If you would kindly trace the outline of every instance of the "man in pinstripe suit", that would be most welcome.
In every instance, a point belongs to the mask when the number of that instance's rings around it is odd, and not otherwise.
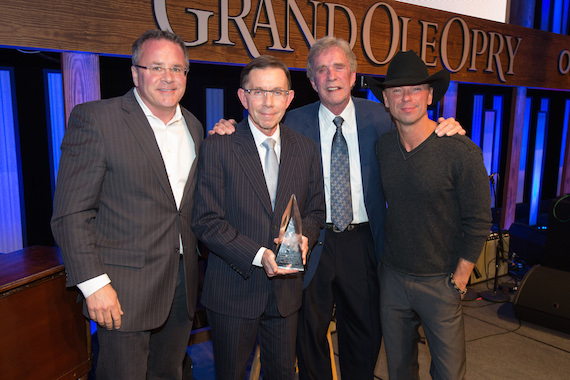
[[[68,286],[77,286],[85,297],[85,314],[98,324],[99,354],[97,369],[97,379],[181,379],[183,361],[191,330],[197,287],[196,237],[190,229],[198,150],[203,138],[203,129],[199,121],[189,112],[178,105],[185,91],[188,66],[188,55],[182,38],[171,33],[156,30],[146,32],[133,44],[132,73],[135,88],[121,97],[78,105],[72,110],[64,139],[52,220],[52,230],[61,250],[66,269]]]
[[[295,348],[298,314],[302,299],[302,273],[286,269],[279,269],[275,261],[275,240],[279,232],[280,220],[292,194],[296,195],[302,219],[303,245],[303,257],[316,242],[325,219],[322,169],[317,145],[311,140],[279,123],[294,96],[289,71],[282,62],[271,56],[260,56],[249,63],[242,71],[238,95],[242,104],[249,112],[248,118],[237,125],[235,134],[225,136],[215,135],[205,140],[201,149],[193,219],[193,228],[196,234],[211,250],[201,300],[206,308],[212,333],[216,374],[218,379],[243,379],[249,358],[259,331],[262,367],[267,378],[289,380],[293,379],[295,364]],[[276,192],[271,191],[271,165],[266,160],[273,151],[263,147],[266,140],[273,140],[275,153],[279,162]]]

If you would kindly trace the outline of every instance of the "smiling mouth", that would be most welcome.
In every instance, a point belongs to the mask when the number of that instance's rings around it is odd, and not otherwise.
[[[340,87],[327,87],[327,91],[333,91],[340,90]]]

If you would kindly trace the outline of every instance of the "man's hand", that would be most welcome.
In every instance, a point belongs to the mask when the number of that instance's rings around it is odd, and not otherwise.
[[[475,266],[475,264],[468,261],[462,258],[461,257],[454,273],[453,274],[453,278],[456,285],[458,287],[462,290],[466,290],[470,275],[472,271]]]
[[[436,127],[435,131],[438,136],[441,137],[445,135],[450,136],[457,134],[461,135],[465,135],[466,131],[462,127],[453,117],[445,119],[441,116],[438,120],[438,124]]]
[[[107,330],[118,329],[121,327],[121,317],[123,314],[116,292],[109,283],[86,298],[86,302],[90,319],[97,323],[102,327],[106,327]]]
[[[237,125],[237,122],[233,119],[226,120],[224,119],[220,119],[218,123],[215,124],[213,129],[208,131],[208,135],[218,134],[220,135],[231,134],[235,132],[235,125]]]
[[[278,268],[277,264],[275,260],[276,256],[270,249],[266,249],[262,256],[261,262],[263,267],[266,272],[267,276],[271,278],[280,275],[286,275],[291,274],[298,273],[298,270],[295,270]]]

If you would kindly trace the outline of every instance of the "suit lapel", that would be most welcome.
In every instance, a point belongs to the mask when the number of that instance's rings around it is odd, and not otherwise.
[[[259,153],[252,135],[246,118],[237,125],[233,140],[234,150],[238,164],[239,164],[253,188],[255,193],[262,203],[264,207],[269,214],[273,213],[271,202],[260,159]],[[279,180],[278,185],[279,188]]]
[[[353,98],[356,114],[359,147],[361,166],[361,173],[363,185],[363,192],[365,199],[369,188],[369,181],[371,168],[371,164],[370,160],[376,160],[375,153],[375,147],[368,149],[367,145],[373,143],[377,140],[376,131],[373,124],[373,118],[370,116],[367,108],[361,106],[362,104],[358,100]],[[372,152],[372,157],[370,154],[366,154],[366,152]]]
[[[309,106],[307,112],[306,116],[302,125],[298,130],[299,132],[315,141],[318,145],[320,151],[320,144],[321,146],[320,137],[320,132],[318,115],[320,104],[320,102],[315,102]]]
[[[196,171],[197,171],[197,166],[199,154],[199,150],[201,143],[203,140],[203,129],[198,130],[193,122],[194,119],[191,113],[184,108],[181,107],[182,113],[187,127],[193,140],[195,152],[195,158],[190,169],[187,181],[185,185],[184,191],[180,207],[180,210],[184,206],[189,196],[193,194],[192,188],[196,185],[194,180]]]
[[[290,187],[296,174],[297,162],[297,158],[300,153],[293,137],[290,129],[282,125],[280,131],[281,141],[281,150],[279,170],[279,175],[277,189],[275,207],[275,211],[278,215],[282,215],[289,201],[292,194]]]
[[[135,98],[133,89],[123,97],[122,106],[124,113],[124,122],[132,132],[142,149],[148,157],[148,161],[156,175],[162,189],[169,198],[174,206],[176,206],[175,200],[167,175],[166,169],[153,131],[147,119]]]

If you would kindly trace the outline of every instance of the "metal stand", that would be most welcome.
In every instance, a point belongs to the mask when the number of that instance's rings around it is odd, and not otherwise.
[[[503,234],[501,229],[499,216],[498,209],[498,196],[493,174],[489,178],[491,182],[491,186],[494,192],[495,198],[495,216],[497,221],[498,231],[498,243],[496,247],[495,266],[494,282],[494,286],[492,291],[485,291],[480,293],[480,296],[487,301],[500,303],[501,302],[506,302],[510,301],[510,296],[502,292],[497,292],[498,286],[498,276],[500,260],[502,260],[503,256],[502,254],[504,251],[503,238]]]

